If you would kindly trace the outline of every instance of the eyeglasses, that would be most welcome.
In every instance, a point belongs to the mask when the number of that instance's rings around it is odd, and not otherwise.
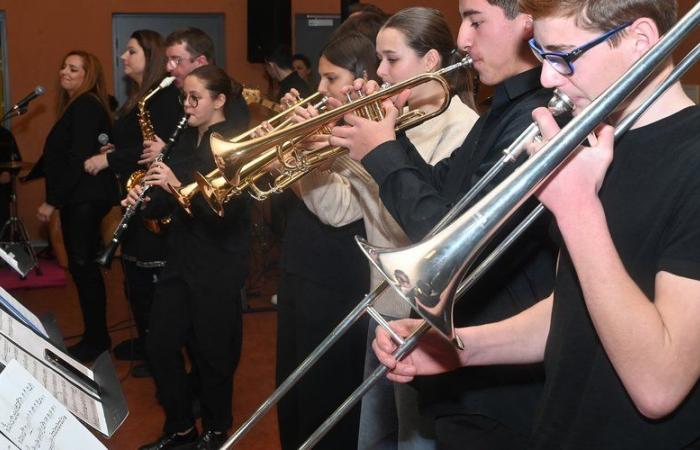
[[[573,62],[584,53],[592,48],[609,39],[633,23],[627,22],[605,33],[599,37],[587,43],[576,48],[569,52],[561,52],[557,51],[547,52],[533,38],[529,40],[530,47],[535,55],[541,62],[546,61],[558,72],[563,75],[572,75],[574,72]]]
[[[176,67],[182,64],[182,63],[185,59],[189,59],[189,62],[192,63],[198,56],[186,58],[184,58],[180,56],[175,56],[171,57],[167,57],[166,65],[171,65],[175,67]]]
[[[200,97],[183,93],[179,96],[180,104],[184,106],[188,105],[193,108],[197,108]]]

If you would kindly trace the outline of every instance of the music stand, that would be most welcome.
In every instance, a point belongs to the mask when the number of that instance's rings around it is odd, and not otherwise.
[[[4,247],[20,247],[24,249],[29,256],[32,266],[36,268],[37,275],[42,275],[41,271],[38,265],[38,259],[31,245],[26,227],[18,216],[17,197],[17,176],[21,170],[32,166],[31,163],[16,161],[0,162],[0,171],[5,171],[9,172],[11,177],[10,189],[9,217],[0,231],[0,244]],[[22,278],[27,276],[23,274]]]

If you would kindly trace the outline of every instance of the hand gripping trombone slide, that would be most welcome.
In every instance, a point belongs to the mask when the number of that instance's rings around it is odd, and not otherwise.
[[[152,186],[144,184],[142,192],[133,206],[128,206],[121,220],[117,226],[107,247],[102,254],[98,257],[97,262],[101,267],[110,267],[114,255],[123,235],[128,228],[129,222],[143,202],[147,192]],[[185,114],[180,120],[161,152],[152,163],[163,161],[168,155],[179,137],[182,130],[186,127],[189,115]]]
[[[503,214],[510,215],[571,153],[586,137],[591,130],[606,117],[669,56],[671,52],[689,32],[695,28],[700,20],[700,4],[698,4],[616,83],[612,86],[535,155],[466,213],[482,210],[484,205],[496,202],[505,195],[508,206]],[[345,332],[366,310],[382,326],[387,329],[399,346],[393,355],[399,359],[408,354],[432,325],[428,320],[405,339],[397,335],[371,306],[389,284],[385,282],[366,297],[333,331],[232,436],[223,444],[222,449],[230,448],[274,405]],[[389,369],[381,365],[356,390],[307,440],[300,448],[305,449],[312,448]],[[542,212],[544,207],[540,206],[533,211],[498,247],[451,292],[453,298],[459,298],[492,264]],[[618,125],[615,135],[616,140],[634,123],[641,114],[700,57],[700,46],[697,46],[675,69],[665,82],[634,112]],[[459,216],[476,194],[472,190],[464,196],[436,226],[428,236],[436,236],[440,230],[455,227],[447,225]],[[492,219],[497,223],[485,225],[495,229],[505,218]],[[470,230],[459,229],[457,237],[470,234]],[[461,270],[454,278],[460,280],[465,271]],[[525,171],[527,180],[519,182]],[[516,191],[520,198],[507,192]],[[521,142],[519,146],[523,147],[528,142]],[[458,285],[452,281],[447,286]],[[483,245],[484,238],[478,242]],[[367,252],[376,252],[373,248]],[[534,171],[534,175],[527,173]]]

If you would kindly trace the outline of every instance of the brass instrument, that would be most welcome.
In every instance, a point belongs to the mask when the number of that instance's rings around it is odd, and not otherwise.
[[[205,175],[196,172],[194,182],[182,187],[176,187],[170,186],[170,191],[180,205],[188,214],[192,214],[191,207],[192,197],[201,192],[209,204],[219,215],[223,217],[223,204],[229,197],[230,185],[218,168]],[[290,117],[296,107],[304,106],[318,99],[321,99],[313,105],[315,109],[322,110],[326,107],[327,99],[318,92],[298,101],[286,110],[263,122],[272,126],[274,130],[281,130],[292,124]],[[228,142],[240,142],[264,128],[262,123],[233,138]]]
[[[400,360],[413,350],[422,336],[433,327],[458,346],[451,318],[453,304],[488,271],[492,265],[537,217],[545,208],[541,205],[534,210],[475,268],[468,272],[475,257],[499,228],[514,212],[571,154],[596,126],[614,111],[645,80],[700,23],[700,2],[652,48],[633,65],[617,82],[612,85],[533,156],[466,212],[470,197],[474,198],[474,188],[459,200],[421,243],[400,250],[376,249],[361,241],[361,247],[387,280],[362,300],[352,311],[237,430],[230,436],[221,448],[229,449],[243,437],[304,375],[323,355],[367,311],[391,336],[398,346],[393,355]],[[408,338],[399,337],[372,307],[376,299],[391,284],[425,320]],[[626,132],[658,98],[700,59],[700,45],[697,45],[644,102],[617,125],[615,132],[616,139]],[[299,448],[310,449],[389,371],[387,367],[379,366],[326,420]],[[529,127],[516,141],[518,147],[522,147],[533,137]],[[422,300],[438,301],[432,305]]]
[[[141,131],[143,141],[154,141],[156,136],[149,112],[146,107],[146,103],[157,93],[161,90],[170,86],[176,77],[169,76],[164,78],[157,86],[149,91],[137,104],[137,116],[139,127]],[[137,170],[130,175],[126,182],[126,190],[129,191],[140,184],[147,171],[145,170]],[[161,224],[166,225],[169,221],[167,218],[159,220],[148,220],[144,219],[144,225],[152,232],[158,234],[161,230]]]
[[[328,134],[328,125],[340,119],[346,114],[353,113],[371,120],[381,120],[384,115],[381,102],[409,88],[431,81],[438,82],[443,90],[444,98],[442,105],[435,111],[427,114],[417,110],[409,111],[398,118],[396,127],[397,131],[413,127],[440,114],[446,110],[451,99],[449,86],[443,75],[452,71],[471,67],[472,58],[468,55],[459,62],[434,72],[421,74],[391,86],[383,86],[381,91],[365,96],[358,92],[359,99],[353,100],[348,93],[348,103],[300,123],[276,127],[267,135],[245,140],[237,138],[226,140],[216,133],[211,136],[211,147],[218,170],[205,175],[197,174],[199,189],[205,196],[214,210],[222,216],[222,204],[245,191],[259,201],[274,193],[280,192],[321,164],[346,152],[344,148],[336,146],[327,146],[311,152],[297,151],[297,144],[313,134]],[[277,175],[266,189],[260,188],[256,182],[270,172],[276,161],[283,167],[281,174]],[[188,193],[194,192],[193,188],[185,187]]]

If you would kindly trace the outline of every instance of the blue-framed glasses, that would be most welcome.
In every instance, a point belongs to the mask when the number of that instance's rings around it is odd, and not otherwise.
[[[629,26],[633,22],[627,22],[605,33],[599,37],[587,43],[576,48],[569,52],[562,52],[556,51],[546,52],[533,38],[529,40],[529,44],[534,54],[541,62],[546,61],[558,72],[563,75],[572,75],[574,72],[573,62],[584,53],[594,47],[607,40],[624,29]]]

